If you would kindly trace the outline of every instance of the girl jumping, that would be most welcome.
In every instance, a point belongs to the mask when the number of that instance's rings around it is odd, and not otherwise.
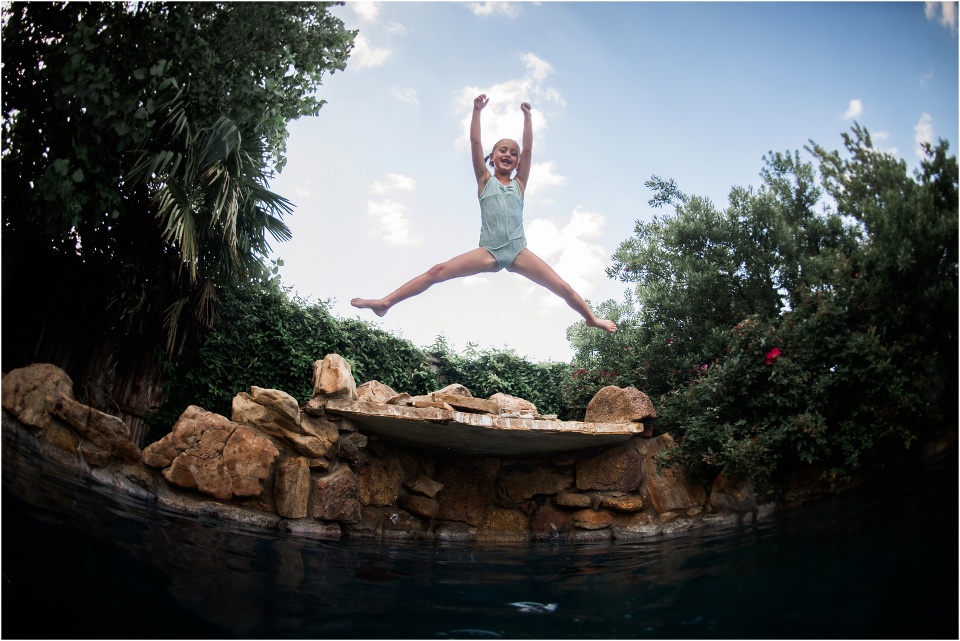
[[[612,333],[617,330],[614,322],[596,317],[581,296],[544,261],[527,248],[523,225],[523,197],[531,167],[532,149],[531,105],[525,102],[520,105],[524,118],[521,148],[514,140],[504,139],[497,142],[489,156],[484,157],[480,131],[480,111],[489,103],[486,95],[482,94],[475,99],[470,131],[471,156],[477,181],[481,212],[481,227],[479,247],[437,265],[406,283],[386,297],[379,299],[352,299],[351,304],[358,308],[368,308],[382,318],[394,304],[424,292],[434,284],[483,272],[494,272],[504,269],[521,275],[559,296],[585,319],[587,325]],[[493,166],[493,175],[487,168],[487,161]]]

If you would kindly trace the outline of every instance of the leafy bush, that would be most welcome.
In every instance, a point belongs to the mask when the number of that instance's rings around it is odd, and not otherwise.
[[[628,294],[623,305],[606,304],[625,321],[616,341],[603,343],[574,327],[569,331],[576,350],[574,377],[588,382],[574,393],[583,396],[612,372],[615,385],[632,384],[656,395],[657,430],[672,433],[680,445],[662,458],[708,481],[721,471],[755,481],[761,489],[773,489],[800,466],[816,465],[826,473],[845,477],[872,459],[906,449],[925,433],[957,423],[957,251],[958,247],[957,162],[944,141],[931,149],[912,178],[904,162],[874,149],[868,133],[857,125],[844,139],[848,158],[814,145],[808,150],[819,160],[821,189],[814,187],[812,167],[793,155],[773,155],[763,173],[765,184],[759,191],[733,189],[729,209],[718,213],[701,200],[681,195],[674,185],[656,179],[647,184],[660,191],[652,203],[678,202],[676,215],[637,225],[637,236],[622,244],[609,275],[637,281],[636,302]],[[823,192],[833,199],[835,210],[814,211]]]

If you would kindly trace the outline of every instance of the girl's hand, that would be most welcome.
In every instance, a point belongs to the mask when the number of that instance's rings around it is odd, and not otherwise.
[[[485,94],[480,94],[474,101],[474,110],[482,110],[486,106],[489,101]]]
[[[521,106],[521,109],[525,115],[529,115],[530,114],[532,109],[530,104],[527,102],[522,102],[520,106]]]

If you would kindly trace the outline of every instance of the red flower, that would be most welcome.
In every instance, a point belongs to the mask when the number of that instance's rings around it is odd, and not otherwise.
[[[770,365],[781,356],[781,351],[776,347],[775,347],[767,353],[764,359],[764,365]]]

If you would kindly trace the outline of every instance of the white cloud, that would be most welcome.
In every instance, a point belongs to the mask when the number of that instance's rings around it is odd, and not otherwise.
[[[419,112],[420,102],[415,89],[413,88],[398,88],[393,89],[392,95],[396,100],[409,107],[413,112]]]
[[[924,112],[914,129],[914,138],[915,144],[914,151],[921,158],[925,155],[921,144],[926,143],[933,144],[934,140],[934,135],[932,117],[928,114]]]
[[[925,4],[925,14],[928,19],[935,19],[939,12],[939,23],[943,26],[948,28],[955,33],[957,26],[957,3],[953,2],[933,2],[927,1]]]
[[[466,86],[457,93],[456,109],[464,114],[461,133],[454,143],[460,148],[468,149],[473,100],[480,94],[486,94],[489,102],[482,112],[482,136],[485,147],[491,147],[498,140],[507,138],[519,141],[522,133],[523,116],[519,106],[521,102],[529,102],[532,107],[532,123],[535,141],[541,141],[548,128],[544,107],[546,103],[551,102],[564,105],[562,98],[556,89],[544,84],[546,77],[553,72],[552,65],[531,53],[520,56],[528,72],[523,76],[486,87]]]
[[[403,36],[407,35],[410,31],[406,26],[400,23],[392,21],[384,25],[384,29],[389,33],[397,35]]]
[[[606,220],[603,215],[577,206],[566,225],[560,227],[554,220],[542,218],[531,220],[525,227],[529,248],[553,267],[560,277],[567,281],[582,297],[587,298],[606,277],[605,270],[608,260],[608,252],[595,241],[601,236]],[[566,305],[563,300],[549,292],[538,288],[542,293],[542,304],[547,308],[555,309]]]
[[[854,119],[860,117],[863,111],[862,101],[859,98],[850,100],[848,108],[843,115],[843,119],[846,120]]]
[[[379,16],[380,4],[379,2],[369,1],[361,1],[352,1],[347,4],[354,12],[361,21],[372,22],[376,20]]]
[[[409,177],[401,174],[393,173],[389,173],[384,180],[380,180],[374,181],[370,187],[370,191],[375,194],[385,194],[400,192],[408,192],[413,191],[416,187],[416,181]]]
[[[519,14],[519,9],[515,3],[496,1],[489,1],[485,2],[474,2],[467,4],[470,11],[476,15],[485,17],[497,14],[512,18]]]
[[[416,245],[423,241],[422,237],[413,235],[411,223],[405,214],[409,207],[389,197],[394,195],[414,192],[417,183],[411,178],[398,173],[390,173],[382,180],[373,181],[369,189],[370,193],[386,197],[378,201],[369,200],[367,206],[367,216],[373,220],[368,232],[370,236],[384,240],[387,244],[406,246]]]
[[[356,64],[359,69],[382,66],[392,54],[391,50],[373,47],[364,35],[357,35],[355,42],[355,46],[350,57],[350,61]]]
[[[895,147],[885,147],[882,145],[889,140],[890,136],[889,132],[883,131],[871,132],[871,140],[876,150],[880,152],[894,156],[898,156],[898,149]]]
[[[418,245],[422,241],[422,237],[414,236],[411,229],[411,225],[405,213],[409,208],[401,203],[388,199],[376,202],[368,201],[367,214],[372,220],[372,224],[368,232],[370,236],[384,240],[387,244],[406,246]]]
[[[556,173],[553,161],[532,164],[529,181],[529,186],[524,192],[525,202],[538,196],[547,188],[564,184],[567,180],[566,177]]]

